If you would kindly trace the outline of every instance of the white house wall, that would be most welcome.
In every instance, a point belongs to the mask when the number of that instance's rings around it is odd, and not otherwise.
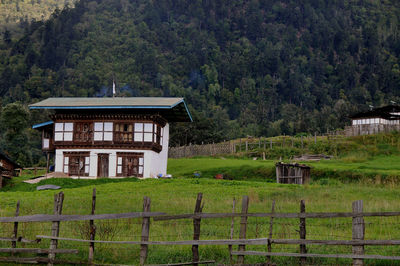
[[[165,175],[167,174],[168,146],[169,144],[169,124],[165,125],[163,133],[162,150],[160,153],[150,150],[143,150],[121,149],[57,149],[55,152],[55,172],[63,172],[64,152],[90,152],[90,161],[89,178],[97,178],[98,154],[109,154],[109,178],[116,178],[117,162],[117,153],[120,152],[144,153],[144,164],[143,177],[157,177],[158,174]]]

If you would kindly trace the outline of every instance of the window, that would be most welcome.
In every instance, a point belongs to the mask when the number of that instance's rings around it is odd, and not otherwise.
[[[156,124],[150,123],[135,123],[134,126],[134,142],[155,142],[156,140],[156,135],[155,137],[156,131]]]
[[[55,123],[55,141],[72,141],[73,139],[73,123]]]
[[[158,125],[154,124],[154,142],[160,145],[162,145],[163,129],[160,125]]]
[[[88,142],[92,140],[92,123],[75,123],[74,141],[79,142]]]
[[[43,135],[42,148],[45,149],[49,149],[50,147],[50,143],[51,133],[48,131],[43,131]]]
[[[87,152],[67,152],[69,153],[64,153],[64,173],[65,173],[72,176],[89,176],[90,166],[90,160],[89,153]]]
[[[132,176],[139,177],[143,177],[144,169],[144,160],[143,153],[117,153],[117,176],[122,176],[127,177]]]
[[[95,122],[94,125],[94,140],[97,141],[112,141],[113,139],[113,123],[111,122]]]
[[[133,124],[131,123],[116,123],[115,126],[115,131],[114,140],[117,142],[132,142],[133,140]]]

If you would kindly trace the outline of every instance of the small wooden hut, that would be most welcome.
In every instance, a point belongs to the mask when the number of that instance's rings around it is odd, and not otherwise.
[[[292,184],[303,184],[307,183],[310,179],[310,167],[306,165],[302,164],[294,163],[287,163],[279,162],[277,163],[276,164],[276,173],[277,183]]]
[[[16,176],[15,169],[20,168],[22,167],[18,165],[18,164],[14,162],[6,155],[0,152],[0,188],[2,188],[3,184],[3,179],[6,178],[11,178],[15,176]]]

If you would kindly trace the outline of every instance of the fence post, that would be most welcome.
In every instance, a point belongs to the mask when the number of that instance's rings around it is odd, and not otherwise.
[[[201,218],[194,218],[193,221],[194,232],[193,235],[193,240],[199,240],[200,236],[200,228]],[[203,206],[201,206],[202,197],[203,195],[202,193],[198,193],[195,206],[195,210],[194,212],[195,214],[203,212],[202,211]],[[199,262],[199,252],[198,245],[192,245],[193,265],[195,266],[199,265],[198,264],[194,262]]]
[[[54,214],[57,215],[61,215],[64,197],[63,191],[59,193],[54,195]],[[53,265],[56,254],[51,252],[51,250],[56,249],[57,249],[58,241],[57,239],[51,239],[50,242],[50,251],[48,255],[49,261],[48,266]],[[53,237],[58,237],[59,233],[60,221],[53,221],[52,224],[51,232]]]
[[[261,147],[261,137],[259,137],[259,150]]]
[[[18,222],[14,222],[14,225],[13,238],[16,239],[18,238]],[[21,201],[18,201],[16,206],[16,210],[15,215],[16,217],[19,216],[20,202]],[[12,248],[16,248],[16,241],[12,241]]]
[[[301,147],[302,151],[304,147],[303,144],[303,136],[301,136]]]
[[[270,253],[272,250],[272,245],[271,241],[273,234],[273,216],[271,216],[270,219],[269,233],[268,238],[267,251]],[[273,200],[272,204],[271,213],[273,214],[275,210],[275,200]],[[271,257],[272,256],[267,256],[267,262],[270,263]]]
[[[244,239],[246,238],[247,222],[248,217],[247,216],[242,216],[241,219],[240,226],[239,239]],[[241,213],[243,214],[247,214],[248,212],[249,199],[248,196],[243,196],[242,203],[242,209]],[[243,264],[244,262],[244,255],[238,255],[238,264]],[[245,251],[245,245],[239,245],[238,250],[239,251]]]
[[[245,146],[246,152],[248,152],[248,141],[246,139]]]
[[[300,239],[306,239],[306,219],[304,218],[300,218],[300,225],[299,227]],[[306,201],[302,200],[300,202],[300,213],[305,213],[305,202]],[[307,253],[306,245],[304,244],[300,244],[300,253],[304,254]],[[306,265],[306,257],[300,257],[300,264],[302,265]]]
[[[234,217],[232,217],[231,222],[230,235],[230,239],[233,239],[234,229]],[[232,245],[230,245],[232,244],[228,245],[229,254],[230,258],[230,263],[233,265],[234,264],[232,254],[231,255],[232,251]],[[232,211],[232,213],[235,213],[235,208],[236,202],[235,198],[233,198]]]
[[[318,133],[314,132],[314,143],[317,144],[317,134]]]
[[[272,139],[270,139],[270,149],[272,149],[273,148],[272,143]]]
[[[266,141],[264,137],[264,143],[263,141],[264,149],[265,151],[266,149]]]
[[[239,148],[239,152],[243,151],[242,150],[242,140],[240,137],[239,145],[240,143]]]
[[[364,240],[365,228],[364,220],[363,216],[359,216],[363,211],[363,200],[359,200],[352,203],[353,214],[354,214],[352,221],[352,239],[355,240]],[[354,255],[363,255],[364,253],[364,246],[362,245],[353,245],[352,250]],[[363,260],[364,259],[353,259],[353,265],[358,266],[364,265]]]
[[[94,242],[90,242],[89,247],[89,251],[88,260],[89,264],[91,264],[93,263],[94,255]],[[90,240],[95,240],[95,238],[96,228],[94,224],[94,220],[90,220],[89,222],[90,230]],[[94,215],[95,213],[96,195],[96,188],[93,189],[92,198],[92,205],[91,214]]]
[[[143,217],[142,224],[141,242],[142,241],[148,241],[149,239],[150,219],[150,217]],[[140,255],[140,265],[144,265],[147,257],[148,245],[146,244],[141,244]],[[149,197],[145,196],[143,199],[143,212],[150,212],[150,204],[151,202]]]

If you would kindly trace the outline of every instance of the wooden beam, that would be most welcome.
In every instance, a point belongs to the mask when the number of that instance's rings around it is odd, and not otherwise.
[[[400,256],[392,256],[372,255],[365,255],[343,254],[315,254],[307,253],[309,254],[291,253],[283,253],[277,252],[275,253],[271,252],[247,251],[240,252],[238,251],[234,251],[233,254],[236,255],[247,255],[268,256],[274,256],[295,257],[310,257],[331,258],[338,258],[359,259],[370,259],[391,260],[400,260]]]

